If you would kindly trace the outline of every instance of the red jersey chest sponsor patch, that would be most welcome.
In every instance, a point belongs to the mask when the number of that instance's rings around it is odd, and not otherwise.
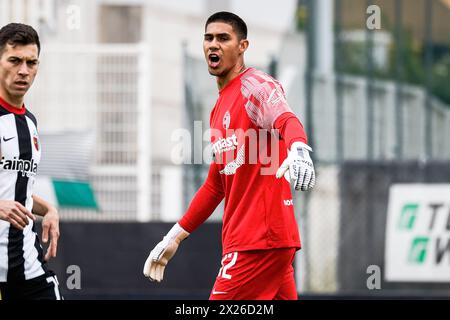
[[[222,169],[221,174],[234,174],[239,167],[245,162],[245,136],[252,124],[247,115],[245,109],[245,100],[242,96],[239,90],[227,90],[219,99],[215,107],[211,121],[211,145],[214,161],[218,164],[227,167]]]

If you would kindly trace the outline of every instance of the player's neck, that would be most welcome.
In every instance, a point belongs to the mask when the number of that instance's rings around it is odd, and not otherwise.
[[[13,97],[7,94],[2,90],[0,88],[0,98],[11,106],[15,108],[20,109],[23,107],[23,101],[24,101],[23,97]]]
[[[244,63],[240,63],[235,65],[235,67],[230,70],[227,74],[223,76],[217,77],[217,83],[219,91],[223,89],[227,84],[242,73],[247,69]]]

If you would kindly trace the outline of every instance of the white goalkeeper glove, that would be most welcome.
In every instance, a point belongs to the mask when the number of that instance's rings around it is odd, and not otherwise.
[[[145,263],[143,271],[145,277],[152,281],[160,282],[163,280],[164,272],[166,266],[169,261],[175,254],[182,240],[183,240],[189,236],[189,233],[185,230],[177,223],[176,223],[162,240],[155,247],[150,253]]]
[[[315,173],[313,163],[311,159],[308,151],[312,151],[311,147],[302,142],[294,142],[292,145],[287,157],[279,168],[276,173],[276,177],[280,178],[286,173],[290,174],[286,178],[289,182],[295,186],[295,190],[300,190],[305,191],[314,187],[315,183]]]

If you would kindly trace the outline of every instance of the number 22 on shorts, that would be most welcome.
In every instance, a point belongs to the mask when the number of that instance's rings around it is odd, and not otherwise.
[[[235,265],[235,264],[237,260],[238,252],[235,252],[224,255],[224,256],[221,262],[222,267],[220,268],[218,276],[226,279],[231,279],[232,276],[231,275],[227,273],[228,269]],[[231,259],[228,263],[224,265],[224,264],[227,259]]]

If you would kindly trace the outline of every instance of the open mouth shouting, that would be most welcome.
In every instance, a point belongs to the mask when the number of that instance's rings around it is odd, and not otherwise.
[[[216,53],[212,53],[208,55],[208,61],[209,67],[213,68],[217,68],[220,63],[220,58],[218,54]]]

